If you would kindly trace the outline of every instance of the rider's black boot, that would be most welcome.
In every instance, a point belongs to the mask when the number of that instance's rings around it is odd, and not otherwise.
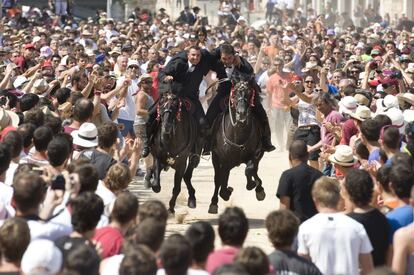
[[[143,149],[142,148],[141,158],[144,158],[148,156],[150,152],[150,149],[148,145],[148,142],[144,142]]]
[[[262,138],[262,145],[263,151],[268,152],[270,152],[276,149],[273,145],[271,141],[271,132],[270,127],[268,121],[265,121],[263,126],[264,126]]]
[[[256,104],[256,113],[263,126],[262,143],[262,147],[263,151],[268,152],[270,152],[276,149],[272,144],[271,139],[271,132],[267,115],[262,105],[260,104]]]

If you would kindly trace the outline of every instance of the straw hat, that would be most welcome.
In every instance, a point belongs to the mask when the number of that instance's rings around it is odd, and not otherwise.
[[[356,157],[353,155],[353,151],[351,147],[347,145],[339,145],[335,147],[335,153],[329,156],[329,161],[335,164],[346,167],[350,167],[354,166],[357,161]]]
[[[356,113],[349,113],[349,114],[351,117],[360,121],[364,121],[372,117],[371,111],[368,107],[361,105],[359,106],[358,106],[355,112]]]
[[[400,99],[412,105],[414,105],[414,94],[410,93],[402,93],[404,94],[399,94],[397,95],[399,99]]]
[[[15,113],[11,111],[7,110],[2,107],[0,107],[0,130],[1,130],[9,126],[12,126],[17,127],[19,124],[19,120],[20,122],[19,116]]]

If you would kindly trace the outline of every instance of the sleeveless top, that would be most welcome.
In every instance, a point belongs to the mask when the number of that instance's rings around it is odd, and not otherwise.
[[[141,125],[146,123],[148,119],[148,116],[144,116],[136,114],[134,122],[134,125]],[[154,103],[154,101],[152,97],[146,93],[142,91],[139,92],[143,93],[147,98],[147,100],[145,108],[147,111]]]
[[[319,123],[316,117],[317,109],[315,105],[311,104],[308,103],[300,99],[298,105],[299,114],[298,123],[298,127],[305,126],[309,126],[314,125],[318,126],[320,124]]]

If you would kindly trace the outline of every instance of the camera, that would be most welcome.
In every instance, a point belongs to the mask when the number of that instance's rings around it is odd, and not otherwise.
[[[390,76],[392,79],[401,79],[403,78],[402,74],[400,70],[396,70],[395,72],[394,70]]]
[[[54,190],[65,190],[65,179],[63,175],[58,175],[54,177],[51,182],[51,189]]]

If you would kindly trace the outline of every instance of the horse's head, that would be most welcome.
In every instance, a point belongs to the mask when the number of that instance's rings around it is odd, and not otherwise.
[[[181,111],[179,109],[181,108],[180,105],[181,104],[179,98],[175,95],[171,93],[165,93],[160,100],[158,110],[158,119],[160,120],[161,134],[161,138],[167,140],[170,138],[173,132],[174,123],[177,117]]]
[[[250,107],[254,105],[255,92],[251,85],[249,80],[240,80],[234,84],[232,89],[231,96],[231,102],[232,106],[235,110],[236,115],[235,117],[237,122],[244,123],[248,120],[247,119]]]

